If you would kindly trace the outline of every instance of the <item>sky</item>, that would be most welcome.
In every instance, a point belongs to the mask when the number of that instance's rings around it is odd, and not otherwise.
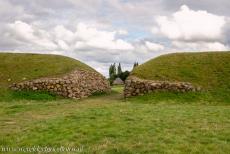
[[[121,63],[123,70],[131,70],[134,62],[142,63],[159,55],[176,52],[226,51],[230,50],[230,0],[128,0],[0,0],[0,52],[56,54],[68,56],[79,60],[89,65],[104,75],[108,77],[108,67],[113,63]]]

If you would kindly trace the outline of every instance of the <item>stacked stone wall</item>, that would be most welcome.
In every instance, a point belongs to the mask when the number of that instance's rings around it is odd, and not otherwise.
[[[68,98],[80,99],[81,98],[87,97],[95,93],[105,92],[109,92],[110,91],[110,87],[109,83],[106,79],[105,77],[98,73],[93,71],[80,70],[76,70],[74,71],[69,73],[61,77],[53,78],[42,78],[29,81],[25,81],[20,83],[14,83],[9,87],[13,90],[19,91],[23,90],[42,91],[47,91],[51,93],[55,94]]]
[[[124,93],[124,97],[129,97],[133,96],[142,95],[146,93],[150,93],[156,91],[166,91],[181,92],[185,92],[194,91],[192,92],[200,91],[201,89],[200,87],[192,85],[191,83],[185,82],[176,82],[162,81],[146,80],[138,78],[134,76],[129,76],[125,83]]]

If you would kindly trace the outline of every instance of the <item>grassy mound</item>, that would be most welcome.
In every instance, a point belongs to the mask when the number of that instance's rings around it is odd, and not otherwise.
[[[32,54],[26,54],[4,53],[0,53],[0,100],[5,97],[6,98],[12,96],[9,96],[10,92],[7,89],[9,85],[15,82],[19,82],[25,80],[29,80],[38,78],[43,77],[53,77],[61,75],[66,73],[76,68],[84,70],[90,70],[94,71],[92,68],[81,62],[74,59],[62,56],[54,55]]]
[[[201,53],[179,53],[171,54],[160,56],[145,63],[135,68],[131,74],[144,79],[158,80],[179,81],[184,81],[194,83],[192,84],[201,86],[208,91],[212,93],[212,95],[226,101],[230,99],[229,92],[230,94],[230,52],[205,52]]]

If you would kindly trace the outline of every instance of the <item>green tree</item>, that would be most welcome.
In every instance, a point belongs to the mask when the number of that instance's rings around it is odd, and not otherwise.
[[[111,85],[112,85],[114,80],[118,77],[122,79],[121,80],[125,81],[128,76],[129,76],[130,72],[128,71],[127,70],[123,72],[122,69],[120,62],[116,68],[116,63],[114,63],[110,65],[109,70],[109,80]],[[138,63],[135,63],[135,65],[138,65]]]
[[[121,64],[119,63],[118,67],[117,68],[117,75],[120,76],[122,72]]]
[[[115,64],[111,64],[109,68],[109,76],[110,78],[114,78],[115,75],[116,77],[116,64],[114,63]]]
[[[111,78],[113,72],[112,67],[112,63],[109,68],[109,78]]]
[[[139,65],[138,62],[134,62],[133,69]]]
[[[124,71],[126,72],[122,72],[119,77],[124,81],[126,80],[130,73],[129,71]]]
[[[115,62],[113,65],[113,76],[115,77],[117,75],[116,64]]]
[[[116,71],[116,64],[114,63],[115,64],[111,64],[109,68],[109,79],[111,85],[117,76]]]

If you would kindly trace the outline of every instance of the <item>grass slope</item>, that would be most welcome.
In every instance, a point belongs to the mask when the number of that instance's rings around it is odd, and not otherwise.
[[[0,103],[0,145],[10,147],[31,147],[35,146],[46,147],[58,147],[62,146],[69,147],[79,147],[83,146],[83,151],[80,153],[104,153],[113,154],[118,153],[126,154],[141,153],[168,153],[172,154],[185,153],[217,153],[221,154],[229,153],[230,149],[230,121],[230,105],[202,105],[195,103],[179,103],[176,101],[171,103],[162,101],[157,103],[154,99],[146,101],[141,99],[142,97],[132,98],[125,101],[122,96],[122,87],[115,87],[111,94],[90,97],[79,101],[63,99],[56,101],[33,101],[25,100],[21,101],[3,102]]]
[[[86,70],[93,70],[92,68],[81,62],[74,59],[62,56],[54,55],[33,54],[9,53],[0,53],[0,101],[3,97],[7,98],[11,97],[10,93],[7,89],[8,86],[14,82],[18,82],[20,81],[33,79],[41,77],[58,76],[66,73],[76,68]]]
[[[230,89],[230,52],[204,52],[202,53],[179,53],[171,54],[160,56],[145,63],[135,68],[131,74],[139,77],[145,79],[157,80],[180,81],[185,81],[193,83],[195,85],[200,85],[205,89],[211,92],[213,96],[220,98],[223,100],[230,100],[230,95],[229,97]]]

